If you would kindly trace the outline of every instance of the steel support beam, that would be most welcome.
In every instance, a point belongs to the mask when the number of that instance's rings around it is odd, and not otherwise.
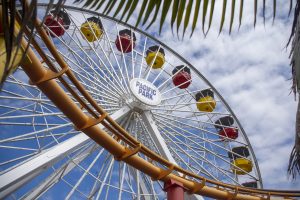
[[[169,161],[176,165],[178,165],[177,164],[171,153],[168,148],[166,143],[161,135],[155,122],[150,111],[144,111],[142,115],[142,117],[147,128],[159,151],[160,155]]]
[[[69,154],[82,145],[90,139],[87,135],[81,133],[63,142],[58,144],[50,149],[42,151],[39,155],[33,158],[28,159],[27,161],[20,165],[8,171],[0,176],[0,199],[2,199],[41,173],[47,169],[55,163]],[[110,116],[115,120],[119,120],[123,117],[130,111],[129,107],[125,106]],[[97,125],[102,129],[103,129],[103,125]]]
[[[23,199],[24,200],[30,200],[39,198],[40,196],[46,192],[61,179],[65,176],[71,171],[82,161],[97,149],[99,149],[99,146],[100,145],[96,144],[89,147],[76,156],[76,159],[71,158],[69,162],[65,164],[61,167],[55,170],[51,175],[47,177],[48,178],[28,193]]]
[[[171,153],[159,131],[157,126],[153,118],[153,116],[151,112],[149,111],[144,111],[142,115],[142,117],[147,128],[159,151],[160,155],[171,162],[176,165],[178,165]],[[185,192],[184,194],[185,198],[183,199],[190,200],[203,200],[203,198],[201,196],[193,194],[194,195],[187,195]]]

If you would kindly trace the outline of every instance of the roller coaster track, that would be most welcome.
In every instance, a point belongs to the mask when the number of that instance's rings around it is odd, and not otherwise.
[[[28,48],[27,59],[21,63],[21,66],[31,80],[31,84],[36,85],[71,121],[77,129],[83,132],[113,155],[116,160],[125,162],[137,169],[148,175],[154,180],[166,182],[171,179],[182,183],[187,192],[191,194],[197,194],[218,199],[264,200],[280,197],[284,199],[294,199],[300,196],[300,191],[291,191],[269,190],[247,188],[223,183],[208,179],[185,170],[178,166],[176,166],[149,149],[134,138],[107,114],[96,102],[80,83],[75,76],[66,63],[59,54],[54,45],[49,39],[47,34],[41,25],[40,21],[36,18],[35,25],[39,35],[61,68],[59,72],[52,63],[34,39],[32,42],[35,52],[31,48]],[[36,54],[36,51],[50,69],[45,68]],[[76,91],[67,84],[66,78],[74,84]],[[28,44],[25,38],[22,38],[22,45],[24,48]],[[137,153],[142,154],[149,159],[146,160],[139,156]],[[58,79],[65,88],[64,89],[57,83]],[[102,130],[98,124],[102,124],[106,129]],[[68,96],[65,90],[69,91],[72,96]],[[79,91],[82,95],[77,95]]]

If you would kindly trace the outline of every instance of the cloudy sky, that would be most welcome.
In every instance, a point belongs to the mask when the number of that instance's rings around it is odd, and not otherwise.
[[[288,179],[286,171],[290,153],[293,146],[295,133],[294,132],[296,105],[293,94],[290,94],[291,82],[291,68],[289,65],[289,49],[284,48],[288,40],[292,21],[292,17],[288,18],[288,5],[284,5],[284,1],[278,1],[276,21],[272,25],[272,1],[268,1],[266,13],[267,18],[264,26],[262,17],[258,18],[257,24],[255,28],[253,26],[253,1],[245,1],[243,22],[239,31],[238,28],[238,10],[236,13],[234,27],[231,35],[228,34],[229,18],[229,14],[225,23],[225,28],[221,34],[218,34],[221,4],[216,4],[214,20],[211,30],[206,38],[203,36],[200,23],[192,38],[189,38],[189,32],[183,41],[172,35],[169,24],[165,24],[162,35],[157,34],[158,24],[154,25],[148,32],[156,35],[162,41],[179,53],[196,67],[216,88],[227,101],[239,119],[249,138],[258,159],[259,165],[262,175],[265,188],[292,189],[300,189],[300,179],[293,181]],[[257,14],[262,14],[260,9]],[[239,8],[238,1],[236,7]]]

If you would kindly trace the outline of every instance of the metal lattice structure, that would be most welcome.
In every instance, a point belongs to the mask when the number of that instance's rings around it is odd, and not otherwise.
[[[50,23],[39,28],[29,50],[27,60],[21,64],[21,68],[6,80],[0,95],[0,121],[2,129],[0,150],[1,154],[0,198],[9,197],[20,199],[30,199],[41,198],[54,193],[61,198],[70,199],[75,198],[114,199],[163,199],[165,196],[162,183],[170,179],[180,181],[189,192],[192,199],[202,199],[197,194],[218,198],[261,199],[276,195],[288,197],[300,196],[296,193],[267,191],[241,187],[245,183],[254,182],[257,188],[262,188],[262,182],[255,156],[243,128],[223,98],[198,70],[167,46],[149,35],[130,26],[87,10],[67,6],[63,9],[69,16],[70,23],[67,28],[60,23],[54,25]],[[175,67],[181,65],[189,70],[189,78],[183,82],[175,83],[174,79],[181,71],[173,71]],[[251,164],[251,171],[237,164],[238,159]],[[232,128],[239,133],[237,137],[230,137],[226,129]],[[241,155],[234,149],[240,147],[246,148],[248,153]],[[224,117],[229,117],[234,121],[229,125],[224,122]],[[207,101],[204,91],[208,90],[213,94]],[[158,51],[146,51],[150,46],[157,46]],[[63,29],[59,37],[54,28]],[[155,63],[160,56],[163,66]],[[206,111],[198,105],[208,106]],[[44,8],[42,4],[40,8],[41,13]],[[146,60],[151,53],[153,57]],[[23,46],[27,43],[24,37]],[[49,12],[49,18],[54,16]],[[124,32],[127,36],[119,35]]]

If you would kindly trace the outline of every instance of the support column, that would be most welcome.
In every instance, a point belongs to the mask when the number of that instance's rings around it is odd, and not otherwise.
[[[184,189],[183,184],[172,179],[170,179],[170,180],[164,183],[164,191],[168,192],[167,193],[167,200],[184,200],[184,195],[185,187]]]

